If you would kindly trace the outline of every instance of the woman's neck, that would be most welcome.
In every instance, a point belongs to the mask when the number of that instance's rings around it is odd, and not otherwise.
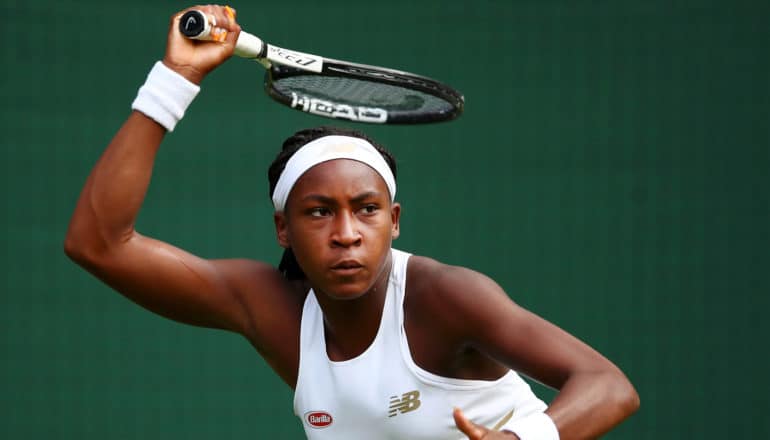
[[[375,339],[380,326],[392,265],[392,258],[389,257],[374,285],[366,292],[355,299],[343,300],[335,299],[321,292],[315,292],[317,301],[322,311],[324,319],[324,334],[329,358],[334,361],[342,361],[354,358],[364,352]]]

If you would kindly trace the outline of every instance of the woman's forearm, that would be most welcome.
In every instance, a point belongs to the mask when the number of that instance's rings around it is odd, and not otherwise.
[[[553,420],[558,428],[561,440],[585,439],[595,438],[605,433],[634,413],[639,407],[639,396],[630,382],[618,369],[608,371],[576,373],[567,380],[554,400],[546,411]]]

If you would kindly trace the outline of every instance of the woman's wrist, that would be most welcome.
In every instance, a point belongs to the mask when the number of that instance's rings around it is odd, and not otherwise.
[[[194,84],[199,86],[206,75],[206,73],[199,70],[191,66],[180,65],[173,62],[167,57],[163,58],[162,63],[168,68],[183,77],[190,82]]]
[[[542,412],[537,412],[521,418],[511,420],[501,427],[499,431],[513,433],[521,440],[559,440],[559,433],[552,419],[546,414]]]
[[[140,88],[136,98],[132,104],[132,108],[146,115],[171,132],[184,115],[185,111],[200,91],[200,87],[178,72],[157,61],[148,75],[145,83]]]

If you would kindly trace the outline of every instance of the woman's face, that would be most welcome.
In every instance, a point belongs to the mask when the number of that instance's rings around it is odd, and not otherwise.
[[[284,214],[277,213],[275,218],[279,242],[283,247],[291,247],[300,265],[314,289],[337,299],[354,299],[369,291],[380,277],[388,264],[392,239],[397,238],[399,231],[398,221],[400,213],[400,205],[391,202],[387,185],[380,175],[366,164],[348,159],[338,159],[321,163],[308,170],[296,183],[289,195]]]

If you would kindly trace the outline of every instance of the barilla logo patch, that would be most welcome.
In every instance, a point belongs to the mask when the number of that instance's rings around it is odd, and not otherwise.
[[[327,427],[333,423],[333,418],[329,413],[322,411],[313,411],[305,414],[305,418],[308,423],[314,428],[323,428]]]

